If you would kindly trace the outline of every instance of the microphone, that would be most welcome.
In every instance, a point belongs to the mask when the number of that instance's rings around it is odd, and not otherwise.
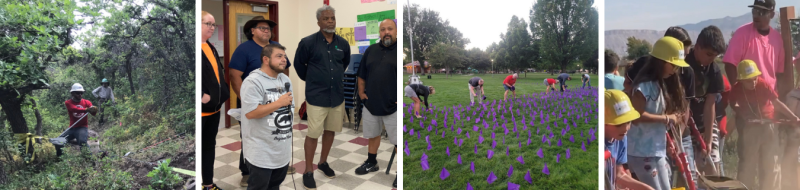
[[[291,91],[289,90],[291,86],[292,85],[288,82],[286,82],[285,85],[285,92],[287,92],[287,93]],[[293,107],[293,104],[288,105],[290,106],[286,106],[287,108],[292,109],[293,109],[294,105]]]

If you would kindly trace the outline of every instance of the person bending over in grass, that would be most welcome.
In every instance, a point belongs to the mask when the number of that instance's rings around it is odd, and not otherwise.
[[[468,82],[468,84],[470,92],[470,96],[471,106],[475,102],[474,100],[477,96],[478,102],[482,104],[482,96],[485,96],[483,89],[484,80],[479,77],[472,77]]]
[[[800,120],[785,104],[780,101],[778,95],[770,85],[765,82],[758,67],[754,61],[745,59],[737,65],[738,78],[738,83],[732,87],[730,101],[737,118],[744,121],[753,121],[745,123],[748,125],[742,127],[740,132],[746,134],[741,140],[743,145],[744,157],[740,159],[745,162],[740,164],[740,171],[759,171],[758,173],[754,172],[739,172],[737,178],[748,187],[756,187],[756,175],[759,180],[760,189],[775,189],[778,184],[774,183],[777,176],[777,172],[773,170],[777,163],[774,157],[778,155],[781,150],[779,148],[779,133],[778,126],[771,122],[759,122],[757,121],[771,120],[775,119],[774,114],[776,110],[785,116],[799,122]]]
[[[547,78],[545,79],[544,80],[544,85],[547,86],[545,94],[548,94],[551,90],[555,92],[556,90],[555,83],[556,85],[556,79],[551,78]]]
[[[571,77],[566,73],[561,73],[557,78],[560,84],[560,91],[563,92],[564,90],[564,89],[568,88],[568,85],[566,83],[567,80],[571,80]]]
[[[581,89],[583,89],[588,85],[591,89],[590,78],[589,74],[583,74],[582,77],[582,81],[583,85],[582,85]]]
[[[671,123],[676,123],[685,111],[688,104],[685,99],[679,76],[675,74],[680,68],[689,66],[684,60],[683,43],[674,37],[664,37],[655,42],[651,53],[651,57],[638,74],[632,84],[632,93],[631,97],[633,108],[640,113],[641,117],[635,120],[628,134],[628,162],[631,170],[641,181],[657,190],[667,190],[671,189],[669,180],[670,172],[666,158],[667,150],[666,146],[667,142],[666,135]]]
[[[640,113],[633,109],[631,102],[627,95],[622,91],[613,89],[605,90],[605,140],[605,151],[612,156],[606,160],[605,170],[607,178],[606,180],[610,189],[626,189],[647,190],[654,189],[647,185],[634,179],[629,171],[622,166],[627,164],[627,139],[626,134],[630,128],[632,121],[640,117]]]
[[[511,75],[510,75],[505,78],[503,82],[503,86],[505,90],[504,94],[504,98],[503,101],[506,101],[507,99],[508,92],[511,91],[512,93],[513,98],[516,98],[515,85],[518,75],[519,74],[515,73]]]
[[[425,86],[421,84],[411,84],[404,87],[405,96],[411,98],[414,102],[414,116],[417,118],[421,118],[420,109],[422,101],[426,107],[426,111],[432,111],[429,107],[428,96],[435,93],[434,87],[430,86]],[[420,101],[420,97],[424,97],[424,100]]]

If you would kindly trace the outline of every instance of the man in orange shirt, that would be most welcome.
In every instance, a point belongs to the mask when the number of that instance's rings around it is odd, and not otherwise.
[[[515,87],[516,79],[518,78],[518,74],[516,73],[513,74],[508,76],[507,76],[503,82],[503,85],[505,90],[504,95],[504,99],[502,100],[506,101],[507,97],[509,91],[511,91],[514,98],[516,98]]]

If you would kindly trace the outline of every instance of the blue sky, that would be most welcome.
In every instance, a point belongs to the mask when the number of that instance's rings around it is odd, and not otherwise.
[[[622,29],[647,29],[662,30],[675,25],[681,25],[691,23],[696,23],[704,20],[720,18],[727,16],[740,16],[751,11],[747,6],[753,4],[754,1],[740,0],[674,0],[670,1],[646,0],[628,1],[614,0],[605,0],[605,30]],[[776,0],[776,9],[787,6],[794,6],[796,11],[800,10],[800,0]]]
[[[467,50],[476,47],[484,50],[494,42],[500,42],[500,34],[505,32],[510,21],[513,15],[520,17],[529,23],[529,12],[533,5],[534,0],[503,0],[499,1],[457,0],[398,0],[403,7],[410,1],[411,4],[418,4],[422,7],[431,9],[439,12],[440,17],[450,21],[450,25],[456,27],[465,37],[470,39],[471,43],[466,45]],[[595,0],[596,5],[600,0]]]

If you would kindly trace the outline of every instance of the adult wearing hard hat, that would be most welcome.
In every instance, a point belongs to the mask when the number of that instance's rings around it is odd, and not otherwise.
[[[88,136],[88,119],[87,114],[91,113],[92,115],[96,115],[98,108],[92,105],[90,101],[82,98],[84,91],[82,84],[76,83],[72,85],[70,92],[71,94],[71,99],[66,100],[65,103],[70,119],[70,127],[64,134],[67,141],[71,141],[72,139],[76,139],[82,149],[89,146],[87,144]],[[58,156],[62,155],[61,147],[57,147],[57,154]]]
[[[99,107],[99,111],[101,115],[99,123],[102,125],[104,122],[104,104],[106,104],[109,100],[115,105],[117,104],[116,103],[113,91],[109,86],[109,81],[105,78],[103,78],[101,82],[101,86],[92,91],[92,93],[94,97],[99,99],[100,106]]]

